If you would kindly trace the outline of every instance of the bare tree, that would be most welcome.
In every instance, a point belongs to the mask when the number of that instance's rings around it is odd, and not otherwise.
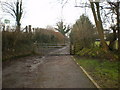
[[[111,40],[110,41],[109,47],[110,49],[113,49],[115,43],[115,40],[117,40],[117,37],[118,37],[118,49],[120,51],[120,30],[119,30],[120,29],[119,27],[119,23],[120,21],[119,21],[119,15],[120,15],[119,9],[120,9],[119,7],[120,7],[119,5],[120,5],[120,1],[117,1],[117,2],[113,2],[110,0],[107,1],[108,4],[109,4],[109,7],[107,6],[107,7],[102,6],[103,9],[107,9],[107,10],[110,10],[105,14],[105,17],[108,17],[108,22],[110,20],[110,17],[108,15],[110,15],[112,20],[111,20],[112,22],[110,22],[110,25],[111,23],[114,23],[114,25],[111,25],[110,29],[111,28],[111,30],[113,31],[113,34]],[[114,18],[115,17],[115,18]],[[117,21],[117,22],[116,22]],[[115,22],[115,23],[114,22]]]
[[[18,0],[14,2],[9,3],[11,2],[4,2],[2,3],[2,7],[3,11],[9,14],[15,19],[16,23],[17,27],[16,25],[16,31],[20,32],[18,31],[20,31],[21,21],[20,23],[23,13],[23,4],[22,0]]]
[[[81,8],[86,7],[91,7],[92,12],[94,17],[95,22],[98,34],[99,34],[100,41],[103,48],[103,50],[108,51],[109,49],[109,48],[106,42],[105,43],[104,35],[104,31],[102,19],[101,15],[101,11],[100,8],[101,10],[100,2],[99,1],[101,0],[96,0],[98,1],[94,0],[89,0],[90,4],[90,5],[86,3],[85,6],[75,6],[78,7],[83,7]]]
[[[100,7],[99,2],[94,2],[91,0],[90,1],[90,3],[93,14],[95,22],[98,32],[101,42],[102,46],[105,51],[108,51],[109,48],[107,44],[104,39],[104,31],[101,18],[100,11]]]
[[[116,29],[118,32],[118,50],[120,54],[120,26],[119,25],[120,21],[119,16],[120,18],[120,11],[119,13],[120,7],[120,1],[119,0],[116,2],[107,2],[110,4],[111,8],[111,9],[113,12],[117,17],[116,20],[117,18],[117,25],[116,23],[117,28]]]

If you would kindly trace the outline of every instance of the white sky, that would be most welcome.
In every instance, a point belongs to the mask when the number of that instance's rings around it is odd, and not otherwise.
[[[74,7],[75,5],[75,0],[67,0],[69,1],[65,6],[63,9],[63,15],[61,15],[61,4],[57,1],[61,1],[59,0],[23,0],[24,2],[25,14],[23,19],[22,20],[22,26],[24,27],[26,25],[32,25],[32,27],[46,27],[47,25],[54,26],[55,26],[58,21],[60,21],[61,18],[63,18],[64,22],[67,24],[74,24],[77,19],[84,13],[85,13],[85,9],[83,8]],[[88,13],[86,13],[90,18],[90,19],[94,24],[94,20],[92,14],[91,9],[87,9],[86,12]],[[0,18],[2,17],[4,19],[9,19],[12,23],[13,21],[13,19],[7,15],[1,14],[0,13]],[[6,0],[1,0],[4,1]]]

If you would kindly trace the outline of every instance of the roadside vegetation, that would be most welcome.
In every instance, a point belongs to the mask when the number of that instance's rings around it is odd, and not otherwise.
[[[13,57],[17,57],[29,55],[37,53],[36,52],[36,47],[38,50],[38,46],[39,48],[43,46],[41,45],[44,43],[52,44],[50,43],[54,44],[53,43],[57,45],[59,42],[59,44],[62,43],[60,44],[64,43],[64,37],[61,33],[57,32],[53,31],[55,30],[49,30],[40,28],[36,28],[34,32],[22,32],[8,31],[10,30],[4,31],[2,33],[2,55],[3,53],[2,57],[2,61],[3,60],[9,59]],[[39,51],[40,54],[43,51]],[[39,43],[39,47],[38,45]]]
[[[45,43],[58,45],[56,44],[65,44],[66,40],[71,42],[70,43],[70,54],[77,56],[76,61],[87,70],[90,75],[96,80],[101,87],[106,88],[118,87],[119,85],[118,78],[119,80],[119,74],[120,54],[120,38],[119,17],[119,2],[112,2],[112,0],[106,1],[106,3],[98,2],[91,2],[91,0],[87,0],[89,1],[89,3],[88,7],[90,7],[94,18],[95,25],[92,23],[86,14],[81,15],[79,19],[70,27],[69,25],[65,25],[63,20],[59,21],[56,26],[58,26],[54,29],[33,28],[32,29],[30,24],[28,29],[28,27],[27,27],[23,30],[22,31],[21,24],[21,19],[23,15],[24,11],[23,4],[22,0],[17,0],[16,2],[10,3],[4,2],[3,5],[4,12],[8,13],[10,15],[15,19],[16,23],[16,27],[12,30],[8,28],[5,27],[4,23],[0,28],[2,27],[2,57],[3,61],[9,59],[13,57],[16,57],[28,55],[35,54],[37,49],[40,52],[43,52],[37,48],[43,47],[41,46],[46,44]],[[71,40],[68,40],[67,36],[70,31],[69,39]],[[108,25],[107,27],[108,27],[106,30],[105,26]],[[64,5],[64,3],[62,8],[63,10]],[[8,24],[10,23],[5,23]],[[81,57],[86,57],[84,58]]]
[[[74,55],[89,57],[98,58],[107,59],[111,61],[115,61],[119,59],[118,47],[118,43],[117,39],[114,43],[113,49],[111,50],[110,48],[108,51],[104,50],[101,43],[100,43],[101,41],[99,39],[99,34],[98,34],[96,29],[97,29],[91,22],[88,17],[83,14],[84,15],[80,16],[80,20],[79,18],[73,26],[72,30],[70,34],[71,47],[74,47],[72,48],[71,49],[71,54],[76,54]],[[110,43],[108,36],[107,38],[108,34],[107,33],[106,39],[106,43],[109,47]]]
[[[94,26],[90,20],[89,20],[88,16],[84,15],[84,14],[80,16],[80,18],[73,24],[72,29],[70,35],[70,53],[73,55],[75,55],[76,61],[77,62],[83,67],[85,68],[85,69],[92,77],[98,84],[100,87],[105,88],[119,88],[119,78],[120,74],[119,70],[120,58],[120,40],[119,35],[120,37],[119,31],[118,22],[116,22],[118,19],[118,12],[117,14],[118,7],[117,5],[118,3],[107,2],[107,5],[111,8],[113,8],[114,6],[114,12],[112,12],[112,14],[116,17],[109,16],[110,13],[107,13],[113,11],[112,9],[106,13],[104,11],[104,15],[100,13],[102,13],[105,9],[103,5],[101,10],[100,4],[102,3],[96,2],[90,2],[91,9],[94,17],[95,23],[95,25]],[[105,29],[104,26],[109,21],[110,25],[108,29]],[[111,17],[113,18],[110,19],[110,17]],[[109,19],[107,18],[109,17]]]
[[[103,59],[95,59],[91,58],[79,57],[74,57],[76,58],[76,62],[80,64],[79,65],[83,67],[88,73],[88,75],[89,73],[91,77],[92,75],[92,77],[98,84],[101,88],[119,88],[119,83],[120,85],[119,80],[119,73],[120,75],[119,68],[120,62],[116,61],[118,62],[113,62]]]

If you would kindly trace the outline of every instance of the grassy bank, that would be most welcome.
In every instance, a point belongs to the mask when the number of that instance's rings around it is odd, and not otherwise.
[[[118,68],[119,70],[119,66],[120,62],[112,62],[105,60],[100,60],[94,59],[75,57],[77,64],[78,62],[80,66],[81,65],[92,77],[98,84],[101,88],[118,88],[119,86],[119,80],[118,82],[120,72],[119,72]]]

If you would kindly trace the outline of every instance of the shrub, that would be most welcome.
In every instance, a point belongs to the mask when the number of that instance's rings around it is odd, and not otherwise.
[[[117,60],[118,58],[118,56],[112,52],[108,51],[108,52],[103,51],[103,49],[97,47],[95,48],[90,48],[92,49],[85,48],[77,52],[76,55],[81,56],[86,56],[91,57],[100,58],[112,60]]]
[[[30,33],[16,32],[9,32],[5,31],[7,32],[2,32],[2,49],[3,57],[2,55],[3,59],[3,60],[9,58],[14,57],[12,56],[17,56],[25,54],[31,53],[32,49],[31,49],[33,41],[32,40],[31,34]]]
[[[27,55],[33,53],[35,53],[34,49],[35,51],[37,47],[37,44],[34,43],[57,43],[55,44],[59,43],[63,43],[64,41],[64,37],[61,33],[53,31],[54,30],[38,29],[35,33],[29,32],[31,33],[21,32],[15,32],[3,31],[2,34],[2,51],[3,57],[2,55],[3,60],[8,59],[12,57],[21,56],[23,56],[27,54]]]

